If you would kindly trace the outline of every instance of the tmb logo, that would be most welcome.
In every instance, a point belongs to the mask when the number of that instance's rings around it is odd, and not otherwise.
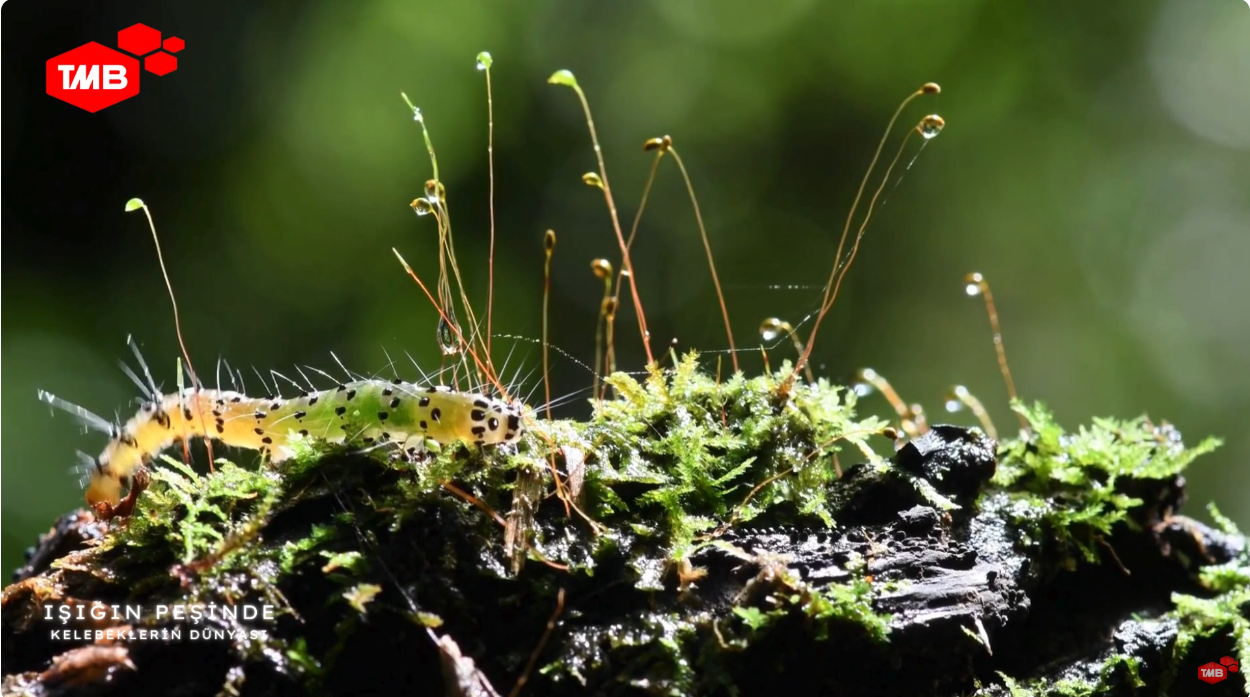
[[[138,59],[95,42],[90,42],[48,60],[46,64],[46,90],[49,95],[90,112],[94,113],[138,94],[140,89],[140,67]],[[171,54],[181,51],[185,46],[184,40],[171,36],[162,42],[160,31],[142,24],[136,24],[118,32],[118,48],[135,56],[144,56],[144,69],[161,77],[177,70],[177,58]]]
[[[1211,684],[1217,683],[1222,681],[1229,677],[1229,674],[1238,672],[1239,668],[1237,661],[1229,655],[1220,659],[1219,662],[1213,662],[1199,666],[1199,680]]]

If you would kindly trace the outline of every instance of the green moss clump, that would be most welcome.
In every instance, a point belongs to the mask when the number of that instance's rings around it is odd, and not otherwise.
[[[228,461],[218,460],[218,471],[208,476],[200,475],[187,465],[168,456],[162,456],[167,467],[152,468],[152,480],[156,485],[145,493],[146,505],[142,509],[142,514],[133,517],[118,540],[132,547],[145,547],[152,544],[174,542],[180,546],[180,561],[186,564],[210,554],[223,541],[233,522],[256,512],[267,510],[277,502],[283,490],[278,477],[273,471],[243,469]]]
[[[1156,427],[1143,418],[1126,422],[1096,418],[1093,426],[1073,435],[1064,434],[1041,405],[1017,409],[1025,414],[1035,432],[1005,445],[996,483],[1014,491],[1016,523],[1029,531],[1036,543],[1056,543],[1062,548],[1079,550],[1087,561],[1098,561],[1093,545],[1098,534],[1109,534],[1115,524],[1132,521],[1126,516],[1143,501],[1114,492],[1117,477],[1161,479],[1177,475],[1196,457],[1219,446],[1219,439],[1209,438],[1193,448],[1184,448],[1176,431],[1167,425]],[[1241,666],[1250,658],[1250,548],[1243,547],[1238,557],[1223,564],[1202,566],[1197,578],[1207,595],[1173,593],[1172,609],[1150,622],[1175,632],[1158,685],[1160,695],[1180,694],[1178,674],[1196,642],[1226,635]],[[1021,680],[999,673],[1009,697],[1085,697],[1110,692],[1116,684],[1134,689],[1144,686],[1139,658],[1115,653],[1102,661],[1095,679],[1069,678],[1057,681],[1043,679]],[[1211,504],[1207,508],[1225,534],[1241,536],[1236,526]],[[1240,676],[1250,691],[1250,677]],[[998,694],[988,689],[977,694]]]
[[[1025,417],[1030,427],[1028,433],[1004,443],[999,452],[999,465],[993,483],[1011,493],[1013,520],[1032,543],[1052,542],[1062,556],[1077,553],[1088,563],[1098,562],[1100,542],[1115,526],[1128,520],[1129,512],[1144,503],[1118,486],[1123,480],[1164,479],[1176,476],[1197,457],[1219,447],[1221,440],[1209,437],[1193,448],[1185,448],[1177,431],[1168,425],[1156,426],[1144,417],[1126,421],[1098,418],[1075,433],[1067,434],[1043,405],[1013,404],[1013,408]]]
[[[621,398],[596,403],[591,421],[574,426],[575,437],[599,465],[586,480],[595,501],[594,515],[605,521],[626,521],[665,540],[674,561],[686,558],[694,551],[695,538],[731,520],[743,523],[784,502],[791,505],[797,516],[817,519],[831,527],[835,517],[829,506],[828,491],[836,476],[831,457],[848,444],[876,463],[881,461],[866,441],[887,425],[876,418],[857,420],[854,415],[855,393],[824,383],[796,387],[789,399],[778,398],[778,388],[787,370],[750,379],[738,374],[722,382],[699,370],[696,353],[689,353],[670,371],[653,370],[643,384],[622,373],[608,379]],[[628,502],[614,489],[627,483],[647,488]]]

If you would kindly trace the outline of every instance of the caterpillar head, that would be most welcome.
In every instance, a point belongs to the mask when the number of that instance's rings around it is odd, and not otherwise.
[[[86,489],[85,499],[89,505],[94,506],[100,503],[116,504],[120,501],[122,484],[118,479],[105,475],[95,475],[91,479]]]
[[[75,468],[81,475],[81,482],[85,487],[85,499],[89,506],[94,507],[98,504],[104,503],[115,506],[121,499],[122,482],[106,467],[106,460],[104,456],[98,458],[79,451],[79,465]]]

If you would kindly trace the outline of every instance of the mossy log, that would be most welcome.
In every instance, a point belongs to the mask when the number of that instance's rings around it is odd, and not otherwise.
[[[698,373],[692,358],[642,384],[614,375],[618,398],[599,404],[589,422],[537,425],[516,452],[479,451],[457,444],[407,462],[372,453],[310,449],[280,471],[223,464],[211,475],[177,464],[155,464],[152,485],[129,520],[101,522],[88,510],[64,516],[40,541],[3,595],[3,694],[388,694],[509,695],[855,695],[1189,694],[1199,688],[1197,666],[1229,655],[1250,658],[1250,557],[1244,537],[1177,515],[1185,494],[1181,470],[1209,444],[1186,450],[1174,430],[1145,421],[1105,422],[1065,435],[1041,408],[1022,409],[1031,427],[1017,439],[996,444],[976,429],[937,425],[905,444],[887,461],[873,457],[865,439],[890,430],[881,421],[853,419],[854,394],[822,384],[784,390],[778,376],[717,381]],[[158,617],[154,607],[194,604],[276,608],[272,620]],[[143,606],[142,617],[58,620],[62,609]],[[849,444],[866,462],[838,473],[837,446]],[[1215,687],[1232,694],[1247,690],[1242,674]],[[226,639],[192,637],[192,629],[228,632]],[[562,499],[549,469],[560,471]]]

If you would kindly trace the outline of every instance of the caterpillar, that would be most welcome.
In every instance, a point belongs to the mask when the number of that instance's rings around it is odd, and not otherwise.
[[[76,415],[87,427],[109,433],[110,439],[100,456],[82,455],[88,476],[85,496],[89,505],[118,505],[125,482],[147,461],[174,444],[193,437],[209,439],[231,446],[261,451],[274,463],[292,456],[291,440],[293,434],[327,443],[359,443],[367,447],[392,443],[406,450],[428,438],[441,443],[460,441],[486,446],[518,442],[523,431],[520,407],[482,394],[455,391],[445,386],[426,387],[398,380],[363,379],[340,384],[331,389],[306,392],[289,399],[252,397],[233,391],[190,388],[167,395],[145,388],[146,397],[136,414],[123,424],[113,423],[40,390],[39,399]]]

